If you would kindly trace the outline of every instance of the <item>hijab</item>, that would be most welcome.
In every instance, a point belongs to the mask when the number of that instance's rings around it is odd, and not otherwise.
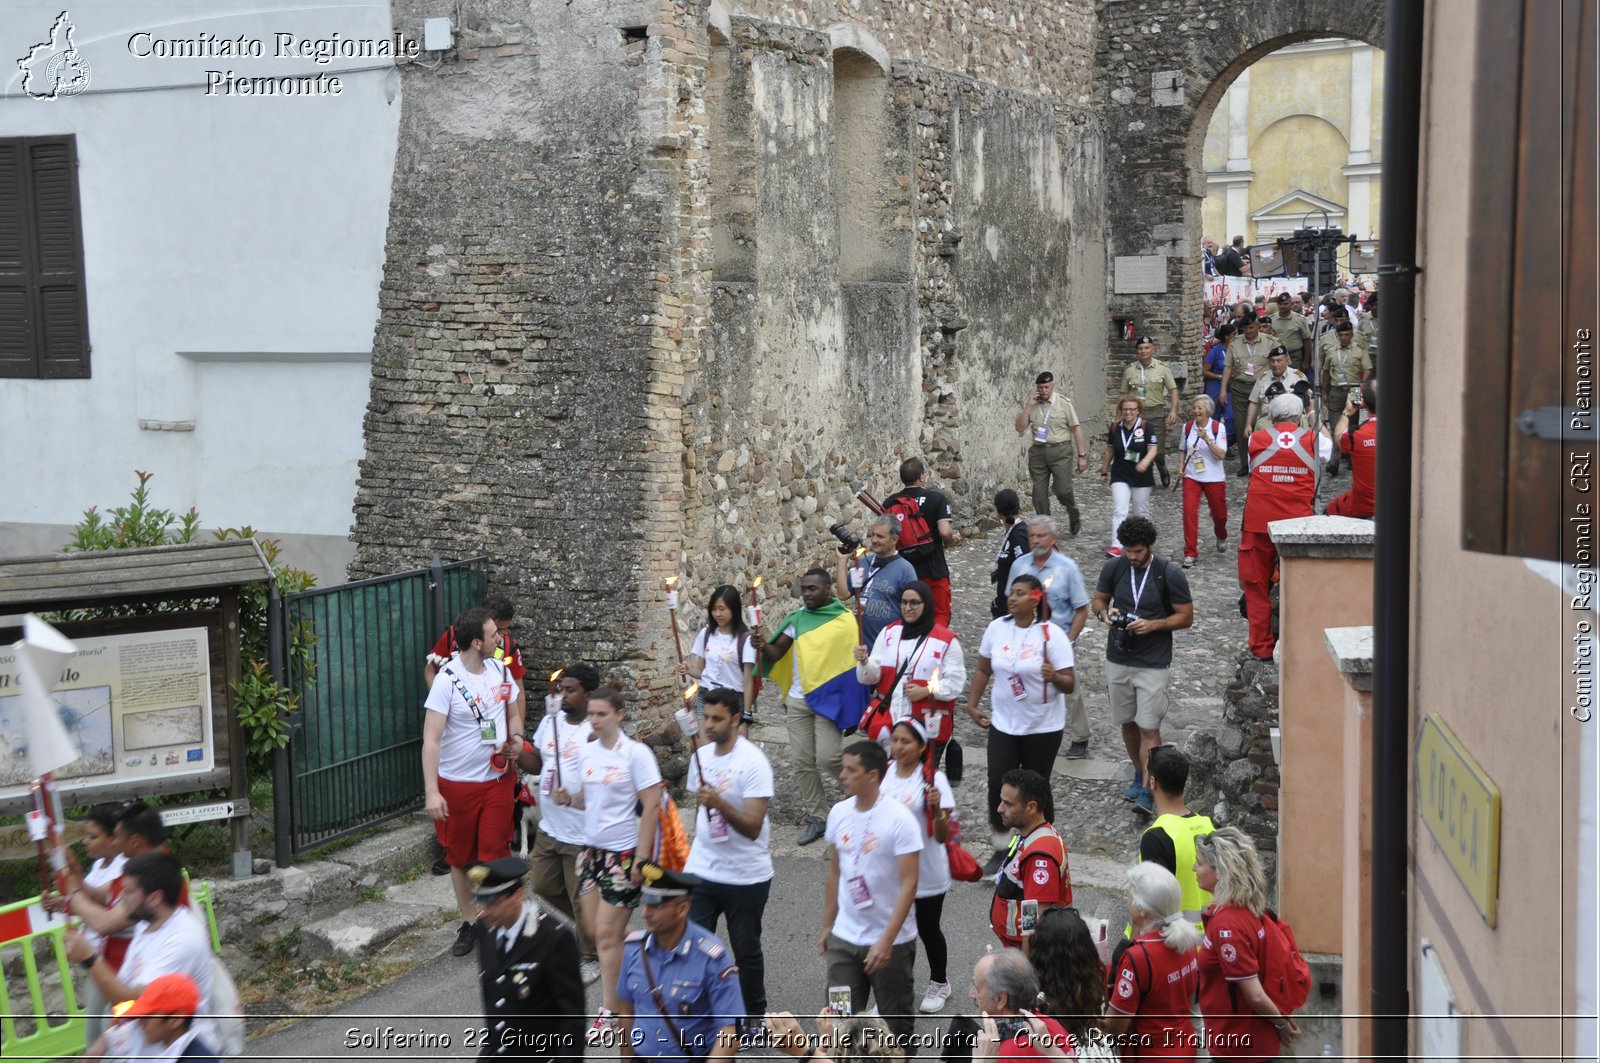
[[[927,637],[931,632],[935,624],[934,605],[931,589],[926,583],[920,580],[913,580],[904,586],[901,593],[912,592],[923,601],[923,606],[919,618],[914,622],[904,620],[902,615],[902,639],[918,639]]]

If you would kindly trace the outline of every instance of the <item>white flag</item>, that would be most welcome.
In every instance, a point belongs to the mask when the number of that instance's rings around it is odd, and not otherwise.
[[[26,728],[27,754],[30,776],[38,777],[79,759],[80,752],[70,739],[60,719],[52,693],[54,682],[76,653],[76,646],[52,626],[33,614],[26,614],[24,621],[24,639],[12,645],[16,655],[21,706]]]

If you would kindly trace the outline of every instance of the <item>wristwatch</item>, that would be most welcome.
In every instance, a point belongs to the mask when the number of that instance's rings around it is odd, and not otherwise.
[[[78,966],[86,973],[91,972],[100,956],[96,955],[84,960],[78,962]]]

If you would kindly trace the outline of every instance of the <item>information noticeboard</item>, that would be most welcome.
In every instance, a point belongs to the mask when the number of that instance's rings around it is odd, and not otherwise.
[[[146,783],[174,776],[210,772],[216,764],[208,629],[202,626],[73,639],[78,651],[58,677],[53,695],[63,725],[81,755],[53,774],[57,782],[78,790]],[[0,647],[0,802],[26,795],[30,781],[14,651]]]

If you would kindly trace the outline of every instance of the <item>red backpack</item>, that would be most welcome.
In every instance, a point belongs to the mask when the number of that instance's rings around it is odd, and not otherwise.
[[[1259,979],[1267,995],[1280,1012],[1286,1016],[1304,1006],[1310,996],[1311,974],[1308,965],[1299,951],[1292,928],[1268,908],[1263,913],[1261,921],[1263,930],[1262,951],[1259,963]]]
[[[934,536],[929,524],[922,514],[918,502],[912,497],[901,495],[888,502],[883,513],[899,518],[899,534],[897,545],[899,552],[909,560],[919,558],[930,552],[934,544]]]

